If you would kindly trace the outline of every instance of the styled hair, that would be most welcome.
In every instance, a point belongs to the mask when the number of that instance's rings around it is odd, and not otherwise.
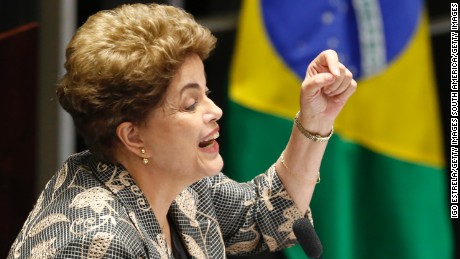
[[[61,105],[72,116],[77,130],[82,136],[91,152],[100,160],[110,162],[117,162],[114,156],[114,149],[119,140],[116,135],[116,129],[119,124],[126,121],[139,125],[144,122],[148,113],[161,104],[170,81],[187,56],[196,54],[204,61],[215,47],[216,39],[208,29],[198,24],[191,15],[176,7],[154,4],[123,5],[108,11],[101,11],[91,16],[78,30],[67,47],[65,67],[67,71],[58,84],[56,92]]]

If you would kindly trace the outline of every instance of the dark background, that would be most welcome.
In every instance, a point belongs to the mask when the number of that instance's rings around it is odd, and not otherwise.
[[[15,238],[33,205],[37,196],[34,188],[37,176],[36,159],[38,136],[36,127],[38,104],[37,90],[41,81],[38,65],[40,57],[38,47],[39,43],[48,44],[47,40],[39,39],[40,25],[46,14],[42,9],[48,7],[39,0],[0,0],[0,71],[0,85],[3,97],[0,97],[0,114],[3,120],[0,132],[2,139],[0,147],[0,208],[4,211],[0,215],[0,257],[7,254]],[[241,1],[184,0],[184,9],[191,13],[200,21],[211,21],[225,16],[231,25],[212,31],[218,39],[218,45],[214,53],[206,63],[208,85],[213,91],[213,99],[225,112],[227,104],[227,79],[235,35],[236,20]],[[429,0],[426,4],[430,19],[432,50],[443,123],[446,160],[446,167],[450,165],[449,150],[450,126],[449,122],[450,100],[450,28],[446,27],[450,20],[450,2]],[[90,0],[77,0],[78,17],[77,26],[81,25],[89,15],[103,9],[109,9],[123,3],[152,1]],[[20,35],[11,42],[3,40],[12,31],[17,31],[28,30],[27,35]],[[456,244],[460,244],[460,233],[459,220],[452,220],[455,232]],[[225,121],[222,120],[221,141],[225,146]],[[83,149],[82,141],[77,138],[77,149]],[[450,189],[447,187],[446,197],[446,201],[450,201]],[[450,179],[446,173],[446,186],[450,186]],[[281,256],[264,254],[263,258]],[[49,44],[54,45],[54,41],[50,39]],[[455,258],[460,258],[458,250]],[[29,88],[19,87],[26,84]]]

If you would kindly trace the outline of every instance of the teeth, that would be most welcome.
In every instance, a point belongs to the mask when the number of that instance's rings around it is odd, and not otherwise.
[[[219,132],[217,132],[208,138],[203,141],[209,141],[215,139],[217,139],[219,136]]]

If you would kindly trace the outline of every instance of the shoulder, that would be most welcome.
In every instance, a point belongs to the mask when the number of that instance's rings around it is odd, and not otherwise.
[[[207,191],[223,186],[230,185],[241,185],[241,183],[239,183],[231,179],[223,173],[219,171],[219,173],[213,176],[206,177],[195,183],[190,186],[192,188],[197,190],[204,189]]]
[[[81,153],[69,158],[49,182],[39,197],[33,209],[29,215],[10,253],[18,254],[25,253],[32,253],[28,255],[37,258],[47,258],[45,257],[35,257],[31,254],[47,253],[51,251],[59,254],[61,250],[70,253],[78,246],[80,250],[84,247],[87,253],[93,253],[94,249],[119,249],[124,245],[135,251],[136,247],[143,248],[136,228],[131,221],[122,203],[104,184],[97,180],[89,163],[90,159],[87,154]]]
[[[121,233],[115,233],[100,231],[92,231],[82,235],[72,235],[70,236],[66,233],[58,232],[53,236],[46,239],[39,239],[35,242],[20,242],[10,253],[9,258],[108,258],[140,258],[144,253],[141,243],[135,243],[133,239],[126,240]]]
[[[52,252],[66,257],[74,253],[86,253],[83,257],[93,258],[94,253],[104,253],[111,250],[126,254],[133,253],[137,250],[142,251],[143,246],[136,228],[132,223],[122,205],[107,191],[99,186],[86,189],[63,192],[46,204],[41,196],[22,229],[12,249],[15,254],[25,253],[34,258],[49,258],[44,256]],[[94,258],[101,258],[96,256]]]

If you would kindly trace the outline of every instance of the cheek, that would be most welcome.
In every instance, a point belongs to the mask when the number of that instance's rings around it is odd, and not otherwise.
[[[177,118],[171,118],[164,120],[159,120],[155,121],[155,127],[152,123],[149,142],[157,157],[162,158],[169,161],[176,160],[176,163],[181,163],[180,159],[184,159],[190,161],[189,159],[197,154],[198,150],[198,144],[202,133],[201,131],[203,126],[198,115],[199,114],[176,114]]]
[[[190,124],[189,126],[182,125],[177,125],[174,127],[170,127],[161,129],[162,134],[158,134],[153,141],[153,145],[157,145],[162,147],[164,151],[173,152],[177,155],[182,155],[190,153],[190,155],[195,154],[198,146],[199,135],[199,131],[195,130],[191,130]]]

